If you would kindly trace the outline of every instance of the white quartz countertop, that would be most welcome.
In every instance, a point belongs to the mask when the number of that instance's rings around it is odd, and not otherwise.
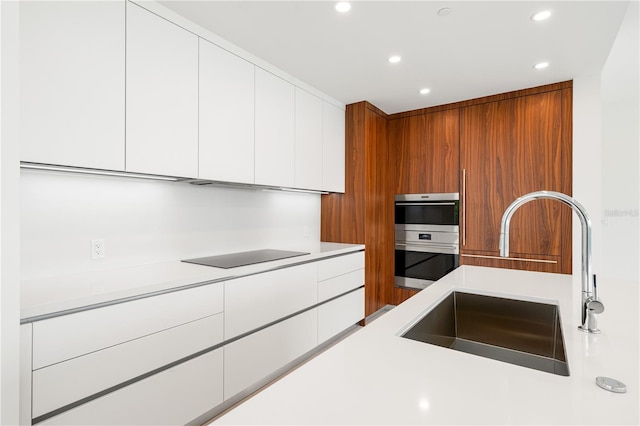
[[[601,335],[588,335],[577,329],[580,319],[580,282],[565,275],[467,266],[463,266],[318,356],[216,420],[215,424],[558,424],[639,424],[638,283],[598,279],[598,290],[607,310],[598,316]],[[399,337],[406,328],[454,289],[468,292],[559,304],[570,374],[568,378]],[[624,394],[611,393],[595,386],[596,376],[608,376],[624,382],[629,390]]]
[[[59,314],[146,296],[176,290],[182,287],[227,280],[333,256],[364,250],[364,245],[333,243],[322,242],[309,249],[301,250],[310,254],[290,258],[228,269],[185,263],[178,260],[102,271],[31,280],[22,280],[21,285],[21,321],[26,322]]]

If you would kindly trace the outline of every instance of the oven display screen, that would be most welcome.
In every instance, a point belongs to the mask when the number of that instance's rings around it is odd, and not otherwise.
[[[430,241],[432,238],[432,234],[428,233],[420,233],[419,235],[419,239],[422,240],[426,240]]]

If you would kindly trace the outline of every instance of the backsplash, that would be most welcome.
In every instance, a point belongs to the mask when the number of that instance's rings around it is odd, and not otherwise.
[[[107,269],[263,248],[302,250],[310,249],[318,244],[320,235],[320,195],[251,189],[191,185],[182,183],[103,176],[82,175],[41,171],[21,170],[21,279],[25,280]],[[91,239],[105,239],[106,258],[91,260],[90,243]]]

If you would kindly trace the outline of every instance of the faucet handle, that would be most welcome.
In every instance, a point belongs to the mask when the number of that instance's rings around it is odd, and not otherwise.
[[[599,300],[595,298],[591,299],[588,299],[586,303],[586,308],[594,313],[599,314],[603,312],[605,308],[604,309],[604,304]]]
[[[597,295],[597,287],[596,274],[593,274],[593,296],[588,298],[585,302],[586,308],[594,313],[598,314],[604,312],[604,304],[600,300]]]

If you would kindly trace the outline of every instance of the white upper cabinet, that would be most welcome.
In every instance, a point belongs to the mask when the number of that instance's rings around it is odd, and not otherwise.
[[[256,67],[255,73],[255,184],[289,187],[294,187],[294,86],[288,82],[268,72]]]
[[[194,34],[197,28],[179,26],[160,16],[162,12],[152,8],[154,13],[130,1],[22,1],[20,5],[20,31],[21,161],[203,179],[217,181],[339,192],[344,192],[344,110],[311,93]]]
[[[125,84],[125,2],[105,1],[75,2],[70,1],[20,2],[20,33],[21,161],[117,170],[124,170]]]
[[[295,94],[295,188],[321,190],[323,186],[323,168],[322,164],[323,152],[323,100],[301,89],[296,86]]]
[[[340,192],[344,193],[345,189],[345,111],[323,100],[323,149],[322,160],[323,171],[322,186],[324,190],[331,192]]]
[[[186,177],[198,177],[198,37],[178,26],[134,4],[127,2],[126,67],[126,171]]]
[[[244,183],[254,183],[254,97],[255,93],[253,64],[203,39],[200,39],[199,88],[199,178]]]

